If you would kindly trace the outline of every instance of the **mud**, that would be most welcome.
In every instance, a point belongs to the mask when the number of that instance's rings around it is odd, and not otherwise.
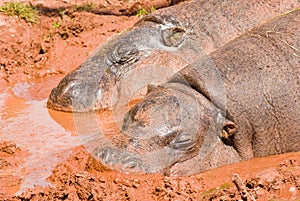
[[[0,200],[241,200],[241,197],[231,180],[232,174],[236,173],[241,176],[249,192],[259,200],[300,200],[300,152],[251,160],[236,164],[226,166],[197,175],[188,177],[168,177],[157,175],[124,174],[106,169],[91,157],[84,147],[80,143],[80,138],[76,135],[72,121],[73,117],[63,113],[56,112],[52,113],[45,109],[45,102],[52,88],[57,85],[62,76],[82,63],[94,48],[111,36],[131,26],[137,21],[138,17],[99,15],[89,12],[77,12],[62,17],[55,13],[39,15],[38,19],[39,23],[30,25],[16,17],[10,17],[0,14],[0,103]],[[53,23],[60,20],[64,23],[58,28],[52,28]],[[51,6],[61,6],[52,1]],[[67,38],[62,37],[67,33]],[[46,35],[51,37],[42,38]]]

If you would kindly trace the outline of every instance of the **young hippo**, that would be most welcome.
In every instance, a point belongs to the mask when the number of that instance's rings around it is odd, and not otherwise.
[[[62,79],[58,86],[53,89],[47,103],[47,108],[70,112],[83,112],[106,108],[110,109],[114,107],[115,103],[114,99],[118,99],[125,96],[123,92],[119,88],[126,87],[126,90],[130,90],[128,97],[132,97],[136,91],[149,84],[160,84],[165,83],[167,79],[186,66],[193,63],[199,59],[200,55],[210,53],[231,40],[241,35],[254,26],[259,24],[263,21],[269,19],[300,6],[299,0],[258,0],[254,1],[234,0],[221,1],[217,0],[192,0],[194,1],[185,2],[175,6],[159,10],[153,14],[147,16],[140,20],[132,29],[114,37],[108,41],[103,45],[89,58],[78,68]],[[137,78],[126,84],[120,82],[130,74]],[[113,95],[115,91],[117,94]]]
[[[296,151],[300,151],[300,25],[300,10],[298,9],[280,16],[252,30],[230,42],[210,54],[210,58],[204,58],[195,66],[188,66],[172,77],[168,83],[153,88],[142,102],[135,105],[126,115],[121,132],[114,140],[110,146],[103,146],[96,149],[94,153],[97,158],[110,167],[125,171],[132,171],[158,173],[164,173],[170,175],[190,175],[223,165],[253,158]]]

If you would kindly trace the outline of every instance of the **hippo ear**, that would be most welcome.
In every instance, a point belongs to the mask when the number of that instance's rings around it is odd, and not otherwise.
[[[145,94],[148,94],[156,88],[156,86],[152,84],[148,84],[147,87],[147,93]]]
[[[223,128],[220,135],[221,138],[226,144],[231,145],[233,144],[233,140],[235,133],[236,135],[237,129],[237,125],[233,122],[227,119],[226,119],[224,123]]]
[[[160,25],[161,35],[161,39],[163,44],[170,47],[177,47],[183,42],[185,33],[186,31],[182,27],[178,21],[173,16],[163,15],[147,15],[135,24],[135,26],[142,26],[143,23],[152,22],[152,23]]]
[[[169,27],[171,28],[163,29],[162,28],[161,34],[163,44],[170,47],[177,47],[183,42],[184,38],[185,30],[179,27]]]

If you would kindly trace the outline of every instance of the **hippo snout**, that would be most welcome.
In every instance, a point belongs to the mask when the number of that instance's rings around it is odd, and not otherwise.
[[[47,103],[47,107],[51,109],[67,111],[72,112],[85,112],[96,109],[98,103],[102,98],[102,90],[98,87],[98,83],[91,80],[85,80],[77,79],[69,80],[65,79],[67,80],[61,82],[57,87],[52,90]]]
[[[104,164],[110,167],[110,168],[124,171],[129,170],[127,171],[134,172],[145,171],[146,168],[142,166],[142,161],[137,157],[132,154],[123,151],[114,147],[106,147],[104,148],[99,148],[95,150],[93,155]]]

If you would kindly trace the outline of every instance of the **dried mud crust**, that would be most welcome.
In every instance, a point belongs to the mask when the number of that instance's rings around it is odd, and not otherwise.
[[[2,194],[3,195],[12,194],[18,190],[22,181],[22,179],[18,177],[13,175],[19,166],[25,159],[27,155],[26,151],[22,151],[15,143],[9,142],[1,142],[0,140],[0,199]],[[6,173],[11,173],[9,174]]]
[[[259,201],[270,200],[299,200],[300,196],[300,153],[294,153],[251,160],[236,164],[226,166],[197,175],[188,177],[166,177],[161,175],[133,174],[127,174],[115,172],[104,167],[90,156],[83,147],[78,147],[74,150],[74,154],[65,162],[58,165],[53,172],[49,179],[56,187],[36,187],[18,196],[9,196],[0,191],[0,200],[19,200],[208,200],[242,200],[241,196],[237,189],[231,181],[232,174],[237,173],[241,176],[244,181],[247,191]],[[2,143],[1,150],[7,150],[7,147],[14,147],[14,144]],[[13,178],[17,184],[21,182],[21,178]],[[3,178],[4,183],[10,181]]]
[[[149,10],[153,8],[157,9],[169,6],[180,2],[185,0],[150,0],[152,1],[146,0],[132,0],[128,1],[120,0],[32,0],[31,3],[36,6],[42,8],[46,8],[50,6],[57,9],[67,7],[73,6],[82,7],[88,7],[91,12],[100,14],[123,15],[132,15],[136,14],[139,9],[143,8]]]

